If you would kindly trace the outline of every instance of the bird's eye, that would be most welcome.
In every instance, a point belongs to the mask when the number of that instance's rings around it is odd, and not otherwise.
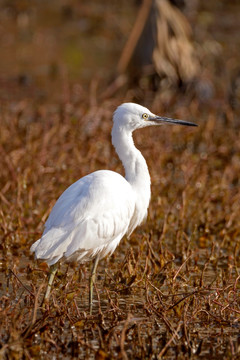
[[[148,120],[149,115],[146,113],[145,112],[142,116],[142,118],[146,120],[147,118]]]

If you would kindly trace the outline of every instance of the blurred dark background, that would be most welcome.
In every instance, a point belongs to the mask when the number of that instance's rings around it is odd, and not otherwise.
[[[118,63],[125,50],[125,56],[130,49],[123,49],[129,39],[141,7],[141,1],[77,1],[71,0],[36,1],[20,0],[16,1],[0,1],[0,101],[34,98],[40,101],[48,99],[55,100],[70,96],[77,101],[81,99],[81,92],[93,82],[100,94],[108,88],[122,72],[129,78],[114,85],[106,96],[114,94],[123,89],[138,88],[133,97],[139,101],[146,101],[145,90],[149,90],[148,98],[153,101],[157,91],[162,93],[157,98],[167,109],[174,99],[173,90],[184,94],[188,91],[201,102],[208,102],[214,98],[230,101],[231,105],[238,106],[240,37],[239,36],[239,12],[240,6],[237,0],[228,1],[186,0],[169,2],[170,6],[182,14],[184,19],[177,17],[176,12],[169,13],[169,9],[164,5],[167,1],[156,1],[154,11],[159,11],[161,15],[154,19],[149,15],[142,39],[137,28],[138,44],[130,43],[130,48],[133,53],[127,66]],[[155,47],[155,59],[152,67],[143,66],[151,57]],[[67,93],[68,84],[76,84],[74,92]],[[177,43],[182,31],[187,36],[182,43]],[[158,44],[154,43],[150,33],[153,28],[154,36],[158,37]],[[160,38],[167,26],[168,35],[164,38]],[[175,39],[171,49],[169,44],[171,39]]]

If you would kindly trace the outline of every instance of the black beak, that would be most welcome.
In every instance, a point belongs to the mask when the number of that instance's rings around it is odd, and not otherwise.
[[[157,116],[153,117],[149,117],[148,120],[151,121],[155,122],[155,123],[160,125],[161,122],[163,122],[171,124],[175,124],[187,126],[199,126],[196,124],[191,122],[180,120],[168,118],[166,117]]]

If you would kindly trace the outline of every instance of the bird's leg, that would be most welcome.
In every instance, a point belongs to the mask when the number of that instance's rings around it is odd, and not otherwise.
[[[99,253],[94,260],[92,268],[91,275],[89,281],[89,310],[91,316],[92,314],[92,309],[93,291],[93,284],[95,283],[96,271],[100,256]]]
[[[48,278],[48,283],[45,295],[43,301],[44,302],[48,302],[53,281],[56,273],[58,269],[58,263],[56,263],[52,265],[51,264]]]

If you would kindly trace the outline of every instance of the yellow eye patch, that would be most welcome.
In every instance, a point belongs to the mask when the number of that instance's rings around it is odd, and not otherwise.
[[[149,115],[146,113],[145,112],[142,116],[142,118],[146,120],[147,119],[149,118]]]

